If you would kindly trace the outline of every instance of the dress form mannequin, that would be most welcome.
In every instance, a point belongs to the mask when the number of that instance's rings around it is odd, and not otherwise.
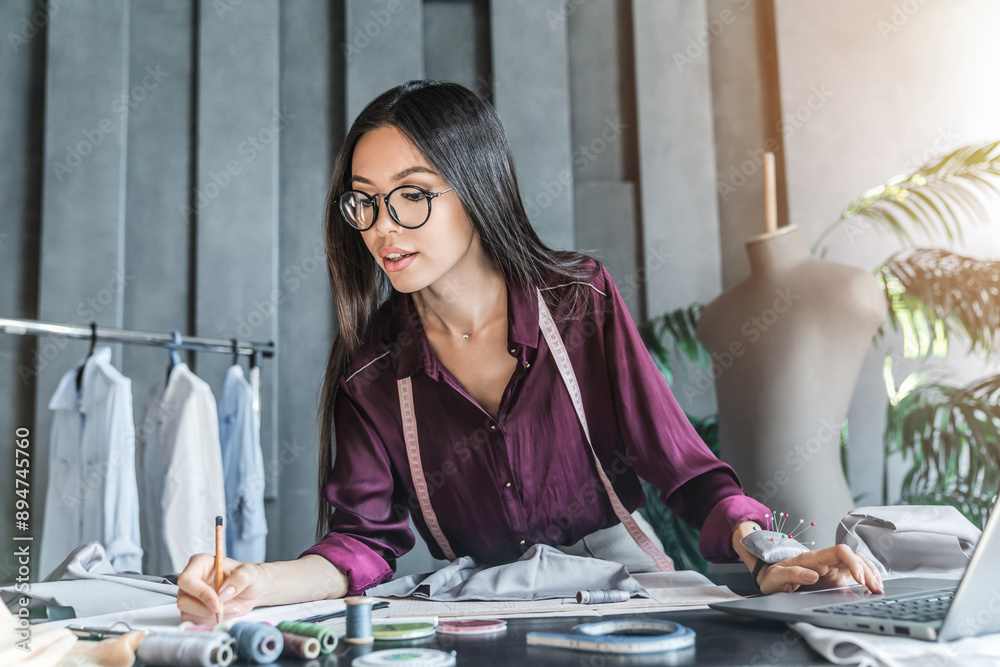
[[[734,467],[747,493],[776,511],[789,513],[788,531],[802,519],[817,524],[803,539],[822,547],[834,544],[837,524],[855,505],[842,473],[840,457],[841,426],[872,337],[885,318],[885,299],[874,275],[865,270],[820,260],[810,254],[796,226],[787,226],[746,241],[752,275],[703,309],[696,335],[712,356],[720,424],[720,457]]]

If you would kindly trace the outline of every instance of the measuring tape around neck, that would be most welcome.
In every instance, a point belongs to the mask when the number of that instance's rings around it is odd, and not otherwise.
[[[656,547],[620,501],[593,447],[584,410],[581,391],[564,344],[549,310],[540,291],[536,290],[539,308],[539,324],[570,397],[587,441],[597,472],[614,512],[638,546],[653,560],[658,570],[665,572],[675,571],[672,564],[662,551]],[[414,487],[425,523],[444,555],[452,562],[456,557],[441,529],[430,500],[430,496],[420,457],[414,405],[410,378],[405,378],[397,381],[404,437]]]

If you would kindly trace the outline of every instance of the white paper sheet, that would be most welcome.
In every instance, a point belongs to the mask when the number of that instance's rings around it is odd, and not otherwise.
[[[689,570],[683,570],[672,572],[655,572],[632,574],[633,578],[646,588],[661,588],[659,589],[697,587],[701,586],[714,587],[713,583],[706,577],[697,571]]]
[[[41,625],[48,627],[65,627],[69,625],[100,628],[109,628],[118,623],[125,623],[129,628],[153,631],[176,631],[181,622],[180,612],[175,604],[161,606],[102,615],[49,622]],[[238,621],[267,622],[273,624],[288,620],[297,620],[323,614],[327,614],[345,610],[344,599],[314,601],[296,604],[256,608],[244,616],[225,622],[227,627]]]
[[[646,587],[652,599],[633,598],[625,602],[594,605],[578,604],[574,598],[567,598],[546,600],[489,602],[485,601],[437,602],[413,598],[391,598],[389,608],[373,611],[373,618],[406,618],[419,616],[505,618],[518,618],[560,616],[599,616],[632,613],[649,613],[685,609],[703,608],[709,603],[741,598],[724,587],[709,585],[669,587]],[[648,582],[656,584],[673,583],[687,584],[705,579],[695,572],[693,577],[671,572],[672,579],[663,575],[657,575],[647,578]]]
[[[650,593],[651,599],[633,598],[625,602],[594,605],[578,604],[574,598],[540,600],[491,602],[487,601],[438,602],[412,598],[388,598],[389,607],[373,611],[373,619],[395,619],[417,617],[472,617],[519,618],[553,616],[595,616],[632,613],[646,613],[703,608],[709,603],[740,598],[725,587],[715,586],[703,575],[690,570],[670,573],[649,573],[633,575]],[[173,604],[104,615],[50,622],[42,625],[53,627],[78,626],[108,628],[124,622],[129,628],[156,631],[175,631],[181,622],[179,610]],[[315,601],[290,605],[257,608],[240,618],[227,622],[227,626],[239,620],[276,623],[287,620],[295,620],[345,610],[343,599]],[[342,627],[344,619],[330,619],[323,624]]]

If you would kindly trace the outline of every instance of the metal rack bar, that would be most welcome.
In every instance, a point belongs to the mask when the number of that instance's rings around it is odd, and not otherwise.
[[[96,327],[96,336],[99,340],[186,350],[232,354],[234,350],[233,341],[198,337],[181,337],[181,344],[174,344],[171,334],[133,331]],[[88,340],[92,337],[92,332],[90,326],[69,325],[31,320],[0,318],[0,333],[16,335],[55,335]],[[235,346],[235,352],[240,355],[251,356],[257,353],[264,357],[271,358],[275,352],[275,343],[269,342],[237,341]]]

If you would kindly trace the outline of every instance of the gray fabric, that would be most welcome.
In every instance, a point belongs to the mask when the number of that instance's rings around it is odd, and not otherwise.
[[[579,590],[614,589],[628,591],[634,597],[650,597],[644,588],[630,575],[628,570],[620,563],[570,555],[548,545],[534,545],[516,562],[487,568],[478,564],[470,557],[461,557],[431,575],[414,575],[394,580],[370,589],[367,594],[379,597],[415,597],[444,601],[475,600],[526,600],[571,597]]]
[[[874,561],[885,579],[906,576],[959,577],[966,568],[982,532],[955,508],[950,506],[877,506],[857,508],[844,518],[837,530],[837,544],[843,543]]]
[[[30,599],[29,609],[36,609],[48,606],[71,607],[77,617],[83,617],[176,603],[178,587],[160,577],[134,574],[118,574],[111,563],[103,546],[98,542],[89,542],[75,549],[43,582],[30,584],[28,591],[19,591],[14,586],[0,588],[0,596],[8,607],[15,608],[19,597],[26,597]]]
[[[612,527],[600,530],[585,537],[573,545],[556,547],[560,551],[572,555],[622,563],[630,573],[651,572],[658,571],[654,560],[640,548],[623,524],[619,523]],[[636,511],[631,515],[639,527],[660,551],[664,551],[663,545],[648,522]]]

